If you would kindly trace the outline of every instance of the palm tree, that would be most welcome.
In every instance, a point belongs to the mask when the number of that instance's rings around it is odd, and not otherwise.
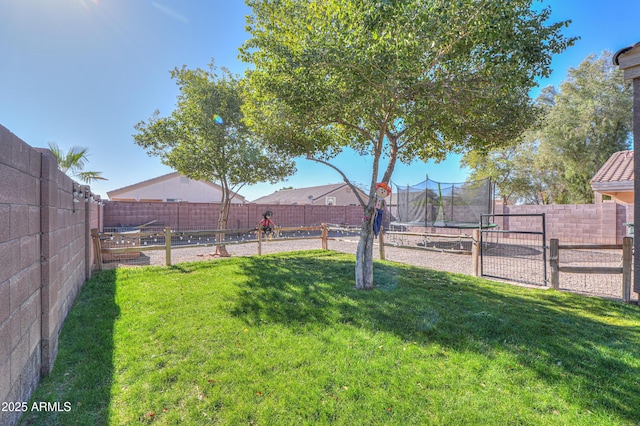
[[[103,172],[86,171],[82,171],[87,161],[88,153],[88,148],[75,146],[70,149],[66,154],[62,152],[61,148],[54,142],[49,142],[49,149],[57,159],[59,169],[66,174],[76,177],[86,183],[90,183],[99,180],[108,180],[100,175]]]

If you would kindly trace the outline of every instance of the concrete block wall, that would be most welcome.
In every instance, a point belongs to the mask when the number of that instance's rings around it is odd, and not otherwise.
[[[607,244],[622,244],[622,239],[626,234],[626,228],[623,223],[632,222],[633,205],[624,205],[611,202],[605,202],[600,204],[538,205],[521,205],[507,206],[497,205],[495,213],[514,214],[545,214],[547,239],[556,238],[562,243]],[[527,217],[512,217],[505,218],[495,217],[501,229],[509,230],[530,231],[539,229],[539,219]]]
[[[41,276],[39,249],[41,241],[40,228],[40,181],[41,155],[5,129],[0,127],[0,311],[0,401],[27,401],[39,381],[41,362],[40,294]],[[16,420],[16,413],[0,412],[0,424],[9,424]]]
[[[611,202],[605,202],[600,204],[570,205],[496,205],[495,214],[545,214],[547,239],[557,238],[564,243],[607,244],[622,244],[622,238],[627,235],[624,223],[633,222],[633,205],[624,205]],[[220,204],[183,202],[177,203],[114,202],[107,201],[104,210],[104,226],[109,227],[139,225],[156,219],[159,224],[177,229],[211,229],[217,227]],[[306,226],[324,223],[360,225],[364,213],[360,206],[289,205],[233,204],[230,209],[228,224],[228,229],[247,229],[256,227],[264,212],[269,209],[273,214],[272,218],[278,226],[287,227]],[[496,216],[495,220],[502,230],[535,231],[540,229],[541,219],[537,218],[512,216],[504,217]],[[429,228],[428,232],[457,234],[468,231],[444,228]],[[384,219],[388,226],[388,218]]]
[[[617,223],[621,225],[617,228],[617,240],[620,241],[627,236],[634,236],[632,235],[627,235],[628,229],[625,224],[634,222],[634,205],[630,205],[616,204],[616,211]]]
[[[106,201],[104,208],[104,227],[137,226],[156,219],[158,225],[169,226],[174,229],[192,229],[199,228],[216,229],[220,210],[220,203],[190,203],[186,202],[172,203],[124,202],[112,202]],[[273,213],[272,218],[277,225],[283,227],[293,227],[325,223],[359,225],[363,215],[363,209],[358,206],[291,205],[232,204],[230,208],[227,229],[250,229],[256,227],[261,219],[264,212],[269,210]]]
[[[88,187],[80,186],[58,170],[56,161],[52,154],[47,151],[42,151],[41,231],[42,235],[41,249],[42,289],[42,374],[47,375],[53,366],[58,347],[58,336],[65,319],[82,285],[87,278],[86,252],[91,245],[87,245],[86,236],[91,231],[88,221],[88,203],[84,203],[84,196],[76,196],[79,202],[74,202],[74,189],[86,191]]]
[[[0,401],[27,401],[42,376],[50,372],[57,353],[59,332],[78,292],[90,273],[91,256],[87,246],[89,227],[89,203],[73,203],[73,181],[58,170],[56,160],[48,150],[34,149],[0,125]],[[14,425],[19,418],[20,412],[0,412],[0,425]]]

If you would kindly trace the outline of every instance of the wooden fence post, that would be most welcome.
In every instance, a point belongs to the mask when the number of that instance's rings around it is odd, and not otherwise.
[[[472,235],[472,274],[477,277],[480,276],[479,265],[480,267],[480,229],[474,229]]]
[[[622,298],[624,302],[628,303],[631,299],[632,266],[633,256],[633,238],[629,237],[623,237],[623,253],[622,257],[623,263],[623,281]]]
[[[262,248],[261,244],[262,240],[262,231],[261,227],[258,227],[257,230],[257,235],[258,253],[259,257],[262,253]]]
[[[321,227],[322,231],[321,235],[322,241],[322,249],[324,250],[328,250],[328,228],[326,223],[322,223]]]
[[[98,270],[103,270],[103,265],[101,247],[99,236],[98,229],[94,228],[91,231],[91,236],[93,241],[94,253],[95,259],[97,264]]]
[[[549,261],[551,272],[551,283],[553,289],[559,289],[559,239],[550,239],[550,256]]]
[[[379,234],[379,247],[380,253],[379,251],[380,258],[381,260],[385,260],[385,253],[384,234],[384,228],[385,227],[381,226]]]
[[[171,228],[168,226],[164,228],[165,236],[165,262],[166,266],[171,266]]]

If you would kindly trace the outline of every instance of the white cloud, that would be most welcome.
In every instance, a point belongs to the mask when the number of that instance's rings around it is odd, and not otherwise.
[[[166,6],[160,4],[156,2],[152,2],[151,4],[158,10],[170,18],[177,20],[184,23],[188,23],[190,22],[188,18],[181,14]]]

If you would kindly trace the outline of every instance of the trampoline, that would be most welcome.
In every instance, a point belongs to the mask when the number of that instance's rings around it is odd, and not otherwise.
[[[488,215],[493,213],[494,186],[490,178],[460,183],[444,183],[432,180],[427,178],[424,182],[413,185],[400,186],[396,184],[395,200],[392,193],[391,205],[395,201],[396,209],[395,219],[390,224],[392,229],[433,228],[444,228],[466,230],[495,227],[496,225],[488,221]]]

